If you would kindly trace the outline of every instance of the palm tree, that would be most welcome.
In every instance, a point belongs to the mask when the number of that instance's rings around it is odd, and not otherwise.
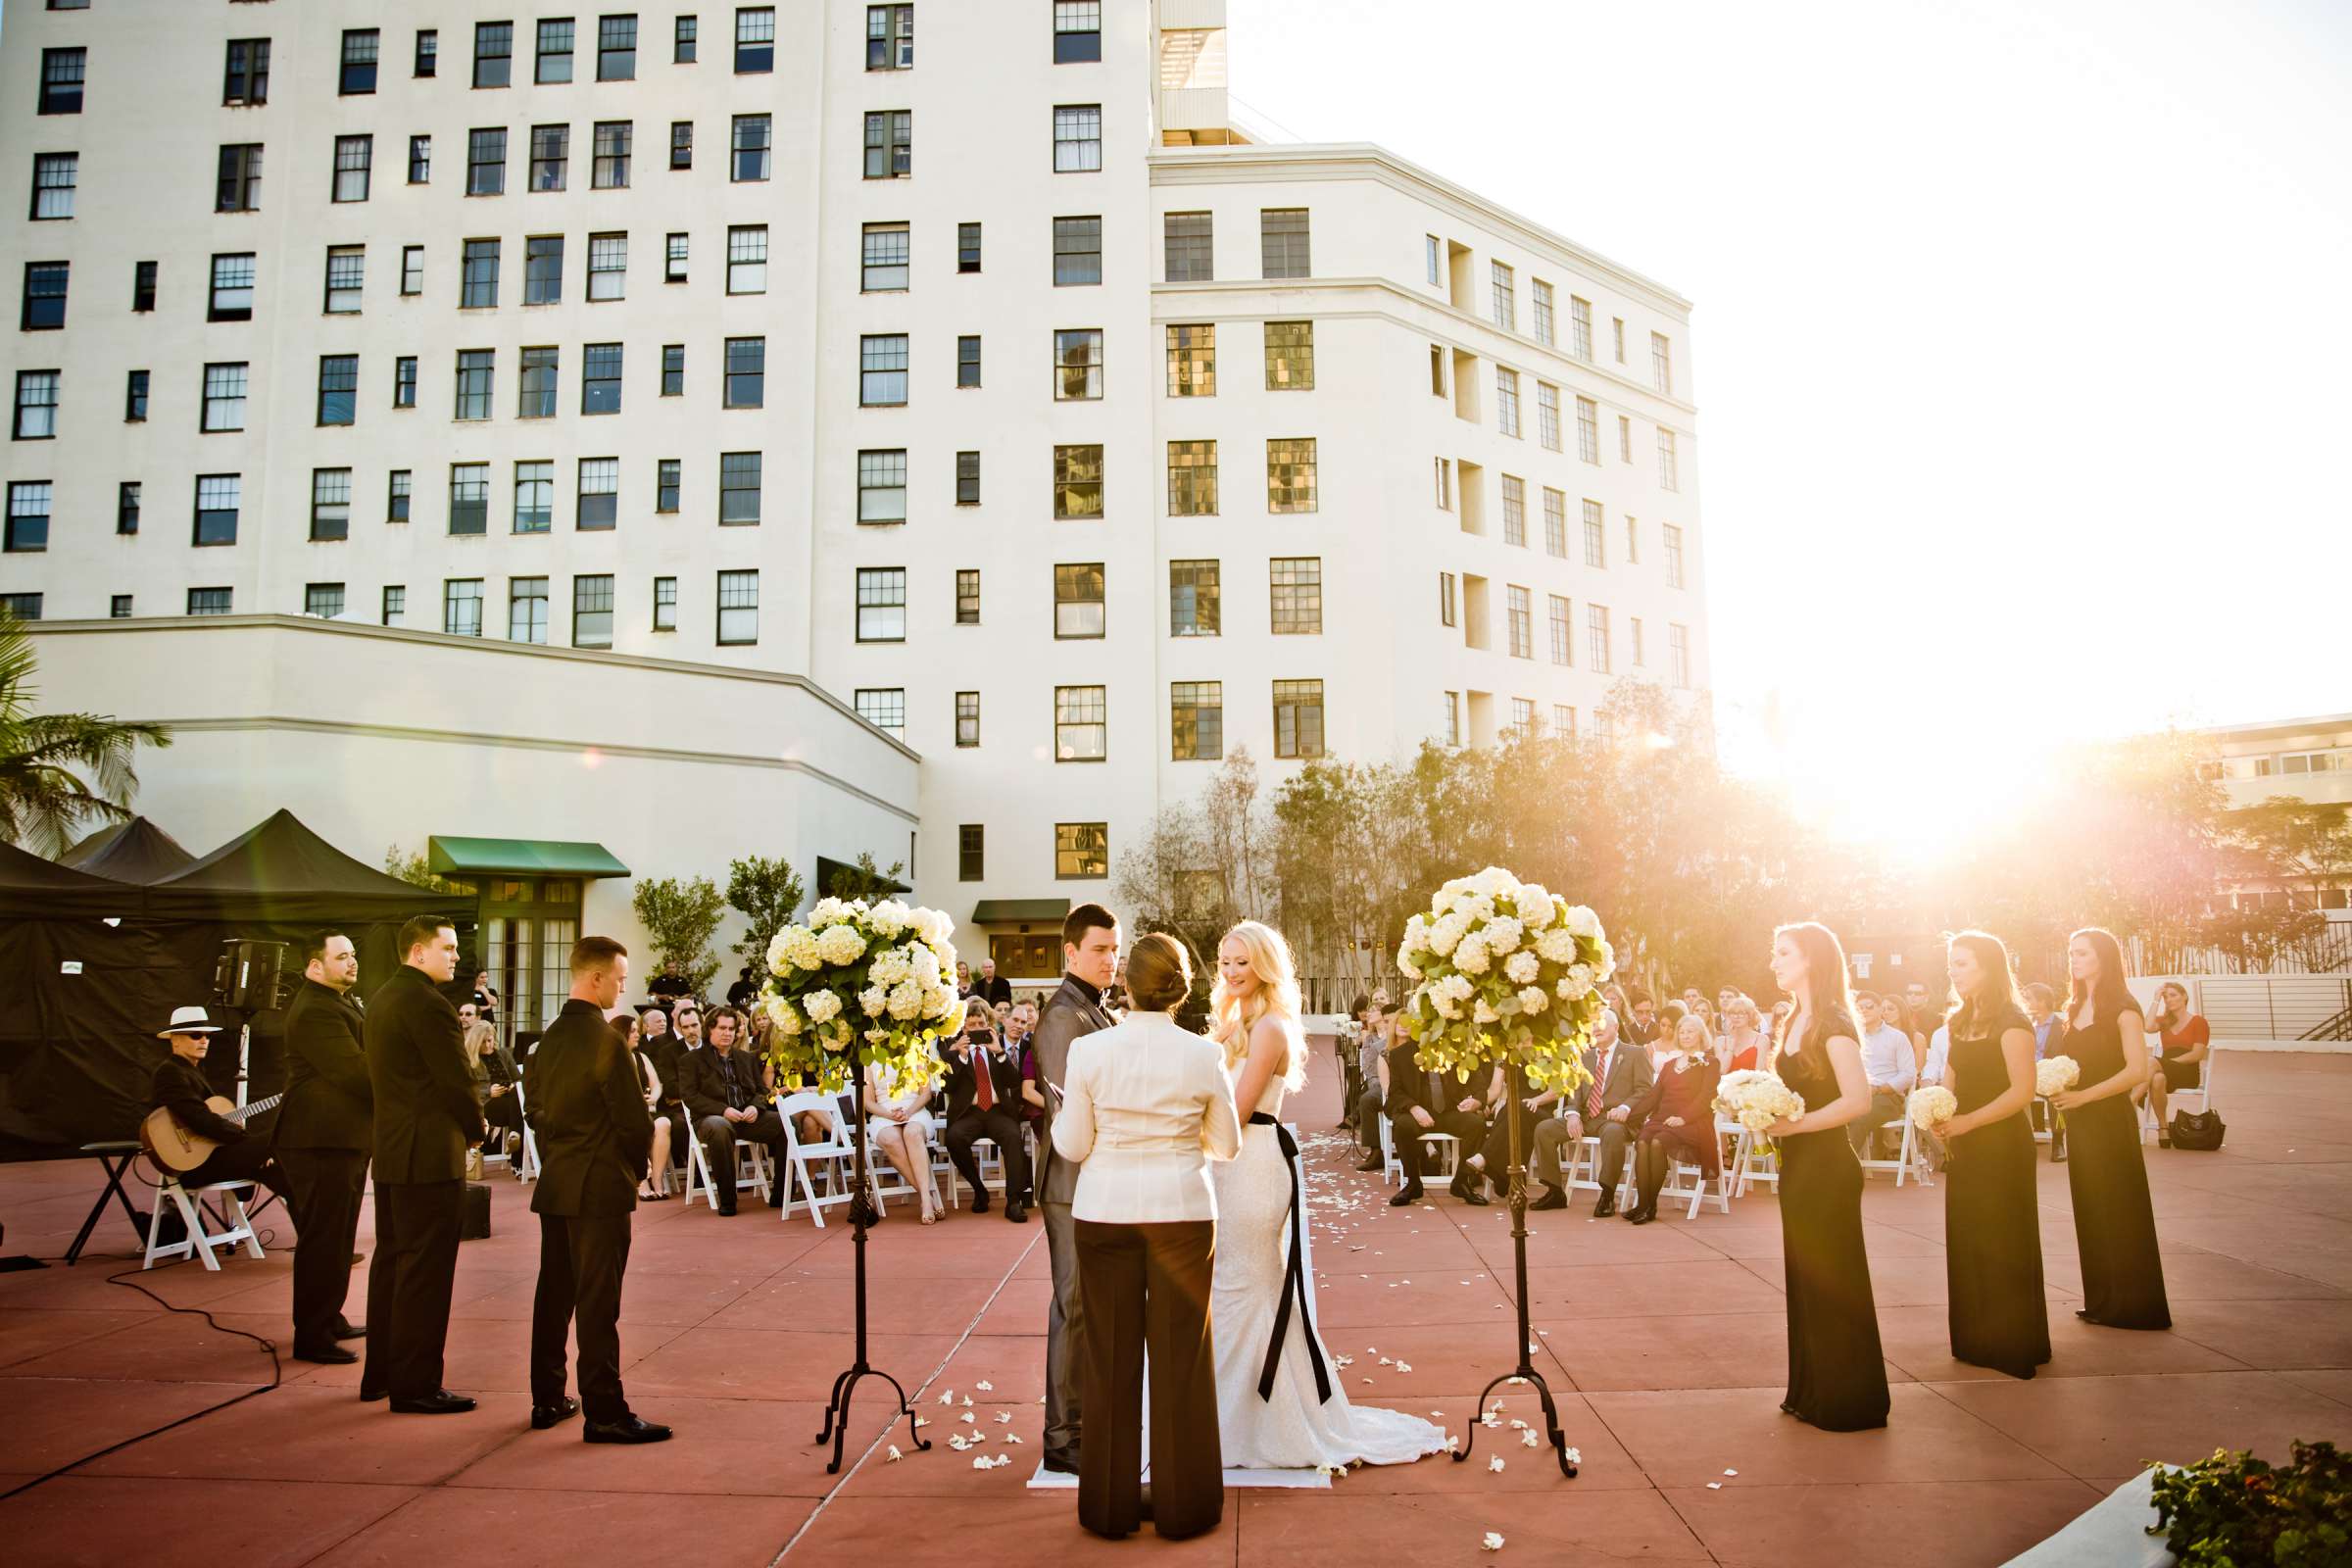
[[[36,714],[30,711],[36,659],[27,632],[14,616],[0,612],[0,840],[54,858],[68,848],[86,819],[112,824],[131,816],[127,804],[138,787],[131,760],[140,742],[163,748],[172,742],[164,726],[87,714]]]

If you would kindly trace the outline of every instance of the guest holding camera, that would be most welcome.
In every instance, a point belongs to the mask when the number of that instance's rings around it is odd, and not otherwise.
[[[1006,1220],[1023,1223],[1028,1215],[1021,1197],[1031,1189],[1031,1178],[1020,1110],[1023,1101],[1019,1069],[998,1047],[990,1009],[985,1002],[975,997],[967,1001],[964,1031],[949,1052],[947,1131],[944,1138],[951,1159],[974,1194],[974,1213],[987,1213],[989,1201],[972,1147],[982,1137],[994,1142],[1003,1159]]]

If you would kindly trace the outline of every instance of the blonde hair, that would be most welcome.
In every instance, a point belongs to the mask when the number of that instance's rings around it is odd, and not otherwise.
[[[1298,1047],[1302,1002],[1289,946],[1280,933],[1259,921],[1246,919],[1229,930],[1219,942],[1240,941],[1256,984],[1246,998],[1229,990],[1220,962],[1219,975],[1212,992],[1210,1008],[1229,1071],[1246,1059],[1254,1028],[1260,1019],[1272,1013],[1284,1024],[1289,1042],[1282,1076],[1286,1089],[1295,1093],[1304,1086],[1306,1054]]]
[[[1675,1051],[1684,1051],[1683,1038],[1686,1030],[1694,1029],[1698,1039],[1697,1051],[1702,1054],[1712,1049],[1714,1042],[1712,1034],[1707,1028],[1705,1020],[1694,1012],[1690,1012],[1678,1021],[1672,1043]]]

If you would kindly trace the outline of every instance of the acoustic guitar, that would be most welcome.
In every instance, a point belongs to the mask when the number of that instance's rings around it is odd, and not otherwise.
[[[189,1130],[168,1106],[159,1106],[148,1114],[139,1127],[141,1148],[157,1164],[176,1174],[196,1169],[220,1147],[218,1141]],[[284,1098],[282,1093],[238,1108],[226,1097],[213,1096],[206,1101],[207,1107],[226,1121],[241,1126],[249,1118],[274,1108]]]

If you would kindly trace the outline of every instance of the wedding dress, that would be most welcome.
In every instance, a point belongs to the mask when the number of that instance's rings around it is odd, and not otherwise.
[[[1218,1205],[1211,1317],[1223,1464],[1231,1470],[1408,1463],[1446,1448],[1446,1435],[1439,1426],[1401,1412],[1352,1405],[1307,1316],[1301,1279],[1294,1284],[1291,1219],[1304,1223],[1302,1184],[1281,1145],[1288,1134],[1277,1124],[1285,1089],[1279,1075],[1270,1080],[1254,1110],[1267,1119],[1247,1119],[1239,1157],[1209,1165]],[[1283,1338],[1269,1386],[1264,1380],[1279,1321]]]

